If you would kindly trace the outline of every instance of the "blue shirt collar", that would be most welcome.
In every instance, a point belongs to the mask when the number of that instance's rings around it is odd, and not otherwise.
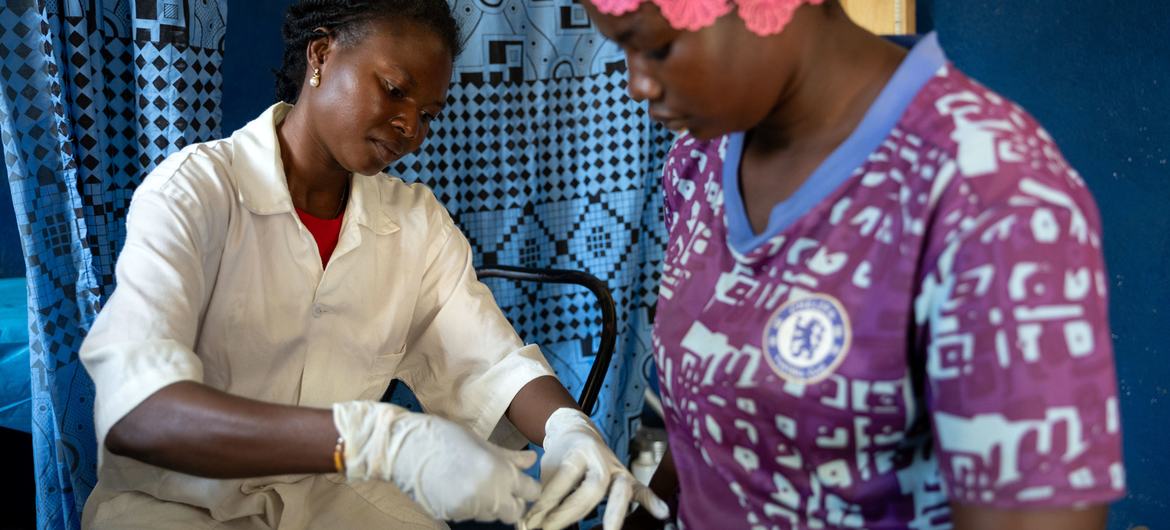
[[[729,243],[737,253],[745,255],[788,228],[831,194],[851,176],[886,139],[923,86],[948,62],[935,33],[931,32],[919,40],[906,57],[870,107],[857,127],[845,141],[832,152],[829,156],[789,198],[775,205],[770,213],[768,225],[762,233],[755,235],[747,217],[739,187],[739,169],[742,157],[744,132],[729,134],[722,170],[722,179],[726,207],[725,211]]]

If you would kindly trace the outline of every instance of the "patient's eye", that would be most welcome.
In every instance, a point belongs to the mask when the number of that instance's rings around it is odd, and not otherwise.
[[[669,41],[664,45],[649,51],[645,54],[650,58],[659,61],[666,59],[669,55],[674,41]]]

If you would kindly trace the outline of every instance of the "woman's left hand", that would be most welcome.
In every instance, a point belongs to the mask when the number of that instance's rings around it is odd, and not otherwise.
[[[669,507],[648,488],[638,482],[629,470],[625,468],[604,442],[600,434],[583,412],[570,408],[561,408],[549,416],[545,426],[544,453],[541,463],[542,494],[525,517],[527,527],[533,529],[559,530],[582,519],[608,494],[608,501],[603,520],[603,529],[618,530],[629,510],[630,500],[636,500],[657,518],[664,519],[669,516]]]

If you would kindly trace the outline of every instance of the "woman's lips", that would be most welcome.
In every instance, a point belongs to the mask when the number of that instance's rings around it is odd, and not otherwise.
[[[651,109],[649,114],[652,119],[662,124],[669,129],[676,131],[686,129],[686,125],[687,119],[679,115],[655,110],[656,109]]]
[[[379,154],[381,160],[386,164],[388,164],[401,156],[400,150],[396,149],[391,143],[376,139],[371,140]]]

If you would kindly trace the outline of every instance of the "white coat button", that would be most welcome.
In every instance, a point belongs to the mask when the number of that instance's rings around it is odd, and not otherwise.
[[[314,317],[319,317],[328,312],[328,307],[324,305],[320,304],[314,304],[312,311]]]

